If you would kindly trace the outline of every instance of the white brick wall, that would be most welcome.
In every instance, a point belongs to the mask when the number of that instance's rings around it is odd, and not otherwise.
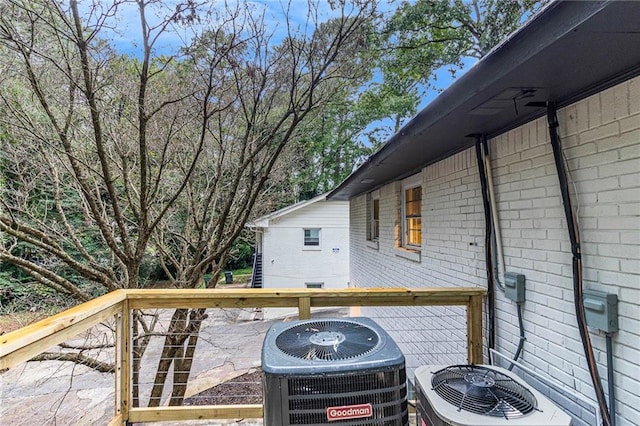
[[[481,285],[485,273],[482,201],[474,151],[466,151],[425,169],[422,174],[423,188],[423,233],[421,253],[419,262],[405,258],[397,248],[400,188],[398,184],[388,185],[380,189],[380,236],[378,249],[373,248],[366,240],[366,196],[361,196],[351,201],[351,282],[358,287],[436,287]],[[405,309],[364,309],[363,314],[374,317],[394,338],[405,352],[410,378],[414,368],[426,364],[443,364],[466,363],[467,356],[466,341],[466,310],[460,307]]]
[[[573,183],[571,189],[574,204],[578,209],[583,255],[584,287],[618,294],[620,331],[614,335],[614,362],[618,425],[636,425],[640,416],[640,211],[640,78],[635,78],[563,109],[558,113],[563,147]],[[552,376],[589,398],[594,396],[575,321],[570,247],[546,120],[541,118],[489,141],[507,271],[525,274],[527,281],[524,321],[527,340],[520,360],[540,373]],[[377,251],[366,244],[366,198],[362,196],[351,201],[351,282],[357,286],[486,286],[484,254],[484,216],[475,153],[472,149],[423,169],[423,244],[419,263],[397,256],[395,246],[398,197],[396,183],[381,188],[381,236]],[[455,309],[394,313],[409,316],[402,321],[388,321],[387,327],[395,324],[410,366],[434,362],[452,363],[466,360],[466,348],[454,353],[459,333],[465,331],[464,314]],[[497,291],[497,347],[504,354],[514,354],[518,341],[516,307]],[[588,409],[552,391],[551,396],[574,414],[576,424],[591,424],[594,418]],[[602,377],[606,380],[604,335],[594,330],[590,333]],[[416,341],[412,330],[436,330],[446,326],[445,343],[439,347],[435,332]],[[451,356],[443,353],[442,348],[454,350]],[[436,318],[451,313],[454,319]]]

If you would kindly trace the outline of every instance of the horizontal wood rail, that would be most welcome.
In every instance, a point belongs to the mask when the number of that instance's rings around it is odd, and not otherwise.
[[[127,298],[125,290],[115,291],[52,316],[9,333],[0,336],[0,371],[3,371],[28,360],[65,341],[89,329],[95,325],[115,316],[122,312],[122,302]]]
[[[108,319],[115,317],[117,326],[117,392],[118,398],[116,410],[111,425],[139,422],[173,421],[209,419],[258,418],[262,416],[262,405],[204,406],[146,408],[131,408],[130,388],[131,342],[131,329],[129,314],[136,309],[292,307],[298,308],[299,318],[310,318],[313,307],[385,306],[446,306],[459,305],[467,307],[467,329],[468,363],[482,363],[482,302],[486,289],[471,287],[466,288],[373,288],[332,290],[328,289],[223,289],[187,290],[175,289],[121,290],[115,291],[18,330],[0,336],[0,371],[4,371],[30,359]]]

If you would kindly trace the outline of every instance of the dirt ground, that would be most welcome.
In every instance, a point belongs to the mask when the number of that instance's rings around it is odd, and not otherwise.
[[[182,405],[221,405],[244,404],[262,404],[262,373],[259,368],[254,371],[250,372],[211,388],[185,399]]]

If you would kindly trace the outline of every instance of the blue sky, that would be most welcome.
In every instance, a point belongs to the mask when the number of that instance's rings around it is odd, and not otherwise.
[[[293,0],[289,3],[278,0],[261,0],[244,2],[233,0],[225,1],[211,1],[209,5],[211,14],[201,13],[202,22],[183,26],[176,24],[170,24],[170,30],[161,34],[156,45],[156,53],[165,54],[175,54],[180,47],[188,43],[196,33],[211,24],[215,25],[217,19],[214,15],[215,11],[223,10],[225,2],[231,10],[239,5],[245,5],[253,10],[256,16],[264,12],[264,21],[267,29],[273,32],[275,41],[281,39],[286,35],[285,14],[289,17],[289,21],[295,31],[310,32],[313,28],[313,24],[307,23],[307,0]],[[140,17],[138,7],[135,3],[128,2],[118,5],[117,16],[109,19],[112,29],[103,32],[102,36],[110,40],[118,52],[134,56],[140,56],[142,38],[140,28]],[[166,0],[158,3],[150,4],[146,10],[146,17],[148,24],[152,27],[157,25],[173,12],[180,1],[174,0]],[[337,11],[331,11],[328,1],[321,0],[317,10],[322,22],[333,16],[338,16]],[[89,1],[80,2],[81,11],[85,16],[89,16],[92,5]],[[105,8],[110,2],[96,2],[98,8]],[[383,1],[382,5],[389,10],[389,4]]]

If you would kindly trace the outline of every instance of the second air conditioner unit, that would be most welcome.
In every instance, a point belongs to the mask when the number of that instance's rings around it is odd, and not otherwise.
[[[571,418],[547,398],[513,373],[505,369],[493,366],[475,365],[455,365],[451,366],[423,366],[415,370],[417,426],[570,426]]]

